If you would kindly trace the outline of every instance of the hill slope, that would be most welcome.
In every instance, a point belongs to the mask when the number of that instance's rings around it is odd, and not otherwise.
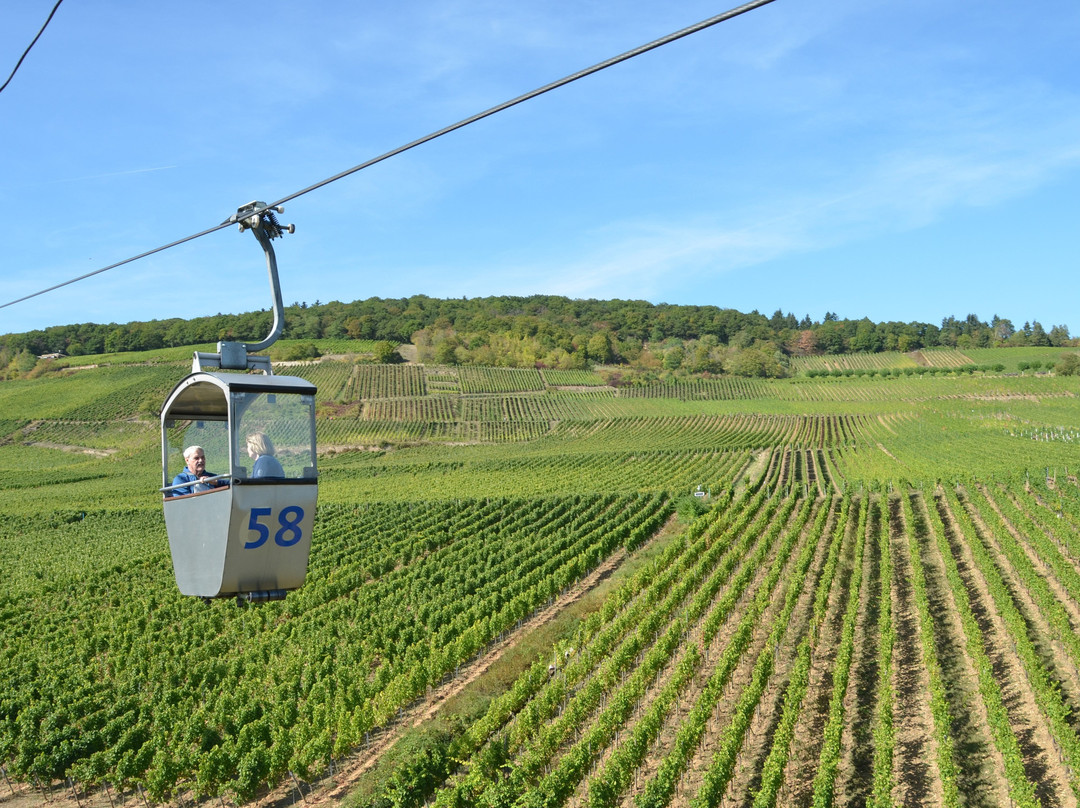
[[[1071,378],[941,375],[774,380],[702,380],[634,389],[607,387],[591,375],[518,370],[326,362],[289,368],[319,385],[320,501],[307,584],[284,601],[254,608],[182,598],[175,590],[158,497],[158,428],[151,411],[186,370],[181,364],[87,369],[38,380],[0,383],[0,665],[7,688],[0,700],[0,759],[9,777],[42,784],[71,777],[76,788],[143,789],[152,801],[223,796],[241,802],[282,781],[300,789],[377,751],[385,763],[357,781],[353,802],[416,805],[433,796],[438,804],[715,804],[720,795],[804,803],[817,791],[852,805],[877,794],[937,793],[947,803],[961,793],[984,803],[1075,800],[1080,742],[1067,717],[1080,706],[1080,492],[1072,475],[1080,383]],[[501,644],[513,644],[498,678],[409,736],[397,724],[401,711],[448,686],[458,670]],[[531,618],[603,568],[610,581],[539,634],[521,631]],[[379,734],[405,738],[395,751],[371,742]]]

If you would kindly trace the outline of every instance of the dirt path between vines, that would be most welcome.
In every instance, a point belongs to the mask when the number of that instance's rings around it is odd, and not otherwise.
[[[842,528],[844,532],[840,553],[826,612],[813,656],[807,690],[800,715],[794,730],[791,752],[784,773],[784,786],[778,799],[781,804],[798,808],[807,808],[812,804],[814,778],[816,774],[828,718],[837,652],[841,644],[844,614],[853,577],[857,526],[857,506],[852,506],[855,516],[848,515]]]
[[[892,609],[896,638],[894,648],[895,744],[893,800],[895,804],[907,807],[922,806],[941,806],[944,802],[944,793],[937,764],[937,746],[933,734],[933,720],[929,701],[930,685],[928,672],[922,657],[918,611],[914,601],[913,570],[907,538],[912,526],[905,524],[899,497],[891,497],[888,502],[890,550],[893,558]]]

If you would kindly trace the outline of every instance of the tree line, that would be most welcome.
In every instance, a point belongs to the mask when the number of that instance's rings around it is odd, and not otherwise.
[[[1037,320],[1018,327],[995,314],[988,323],[972,313],[961,319],[949,315],[939,324],[918,322],[873,322],[869,318],[843,319],[829,311],[819,320],[777,310],[770,316],[714,306],[655,304],[639,300],[583,300],[547,295],[444,299],[418,295],[406,298],[372,298],[352,302],[296,303],[286,309],[283,337],[294,340],[352,339],[414,344],[420,362],[571,369],[618,364],[637,374],[728,373],[750,376],[784,376],[790,356],[914,350],[937,347],[966,348],[1014,346],[1074,346],[1067,325],[1053,325],[1048,331]],[[70,356],[157,349],[225,340],[260,340],[271,328],[272,312],[265,311],[115,324],[81,323],[0,336],[0,368],[33,366],[39,356],[58,352]]]

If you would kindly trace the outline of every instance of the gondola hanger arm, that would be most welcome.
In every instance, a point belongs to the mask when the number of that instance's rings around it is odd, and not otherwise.
[[[217,353],[194,352],[192,372],[213,368],[233,370],[261,370],[268,375],[272,375],[269,356],[251,355],[266,349],[276,342],[283,330],[284,310],[275,252],[272,243],[273,239],[295,232],[295,224],[281,225],[276,216],[284,212],[283,206],[268,206],[265,202],[253,201],[242,206],[224,223],[238,223],[240,232],[250,229],[263,249],[266,261],[272,297],[273,322],[270,333],[261,341],[254,343],[224,341],[217,343]]]

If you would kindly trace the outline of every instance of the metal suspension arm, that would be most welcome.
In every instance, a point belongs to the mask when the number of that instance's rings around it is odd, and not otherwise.
[[[193,361],[193,373],[210,367],[239,370],[246,369],[260,369],[268,374],[272,374],[268,356],[249,356],[249,354],[269,348],[281,335],[283,328],[284,312],[275,252],[271,240],[287,233],[295,233],[295,225],[282,226],[278,221],[275,214],[283,213],[283,207],[269,208],[265,203],[256,201],[242,206],[228,221],[238,223],[240,231],[251,230],[262,247],[265,254],[273,304],[273,322],[271,330],[267,337],[257,343],[219,342],[217,354],[196,352]]]
[[[278,274],[276,257],[271,240],[281,236],[286,232],[291,234],[295,232],[295,226],[290,224],[283,228],[276,219],[275,213],[283,213],[283,206],[275,209],[266,207],[265,203],[253,202],[240,209],[236,215],[241,230],[250,229],[264,250],[273,301],[273,324],[270,334],[259,343],[244,344],[247,352],[255,352],[268,348],[280,337],[283,327],[283,303]]]

